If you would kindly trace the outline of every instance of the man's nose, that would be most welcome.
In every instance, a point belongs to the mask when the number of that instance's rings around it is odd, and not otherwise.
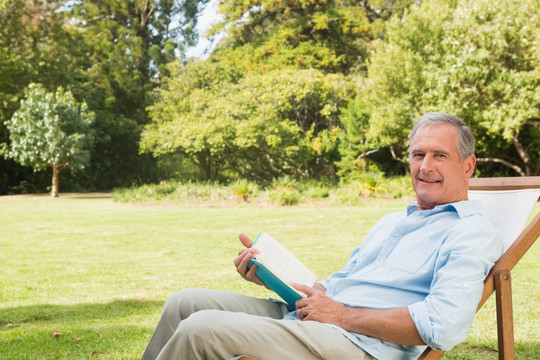
[[[423,157],[422,162],[420,168],[420,169],[422,172],[426,172],[430,171],[434,169],[434,159],[432,155],[427,154]]]

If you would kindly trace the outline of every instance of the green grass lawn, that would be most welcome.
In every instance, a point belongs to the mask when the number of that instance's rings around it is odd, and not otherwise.
[[[272,295],[268,291],[244,281],[237,275],[232,262],[240,246],[236,236],[241,231],[253,237],[260,231],[269,231],[322,278],[343,265],[354,247],[358,245],[374,222],[386,213],[402,209],[406,201],[376,199],[366,200],[362,206],[342,206],[306,205],[291,207],[278,207],[239,203],[223,207],[181,206],[170,202],[140,205],[117,203],[106,197],[65,197],[55,199],[44,197],[0,197],[0,359],[139,359],[159,318],[162,305],[167,296],[178,289],[197,286],[228,290],[264,297]],[[540,359],[539,290],[540,266],[538,262],[540,247],[537,243],[513,272],[517,358]],[[496,327],[493,301],[490,301],[478,314],[467,341],[445,355],[444,359],[496,359]]]

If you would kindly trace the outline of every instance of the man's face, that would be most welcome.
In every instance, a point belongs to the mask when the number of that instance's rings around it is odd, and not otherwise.
[[[455,202],[467,199],[468,181],[473,172],[476,160],[473,154],[461,163],[456,145],[457,141],[458,131],[455,127],[447,124],[439,124],[437,125],[425,125],[420,127],[412,140],[410,166],[412,184],[416,194],[418,204],[420,209],[431,209],[437,205]]]

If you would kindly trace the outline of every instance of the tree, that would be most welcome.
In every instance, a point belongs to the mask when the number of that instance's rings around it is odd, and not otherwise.
[[[378,43],[369,64],[366,96],[371,116],[369,136],[377,140],[378,146],[394,147],[406,151],[402,140],[407,138],[412,121],[423,113],[431,111],[441,111],[453,113],[465,120],[473,130],[478,140],[479,172],[485,171],[485,162],[491,163],[489,170],[504,174],[538,175],[540,171],[540,57],[540,14],[536,0],[507,0],[494,2],[486,0],[461,0],[457,1],[431,0],[412,7],[401,20],[392,19],[387,29],[387,37]],[[493,164],[503,164],[506,168],[495,169]]]
[[[342,130],[338,115],[352,93],[353,84],[345,75],[362,68],[372,34],[369,22],[389,15],[394,4],[399,9],[409,0],[387,1],[372,8],[371,1],[361,2],[342,0],[300,1],[239,1],[223,0],[219,5],[224,20],[211,31],[210,35],[217,31],[228,29],[228,34],[207,61],[183,63],[171,69],[171,77],[162,84],[157,102],[149,108],[152,122],[146,126],[141,139],[141,150],[157,156],[179,152],[198,166],[203,179],[216,179],[226,174],[264,182],[285,174],[301,177],[336,176],[335,161],[339,160],[338,135]],[[376,19],[370,18],[367,9],[377,9],[372,14]],[[386,6],[383,16],[377,11]]]
[[[72,31],[82,38],[89,64],[84,70],[85,76],[71,89],[76,98],[85,100],[91,110],[95,112],[96,144],[92,161],[84,177],[89,187],[104,189],[157,180],[156,163],[152,157],[138,152],[141,129],[148,121],[147,107],[153,103],[155,89],[160,86],[161,79],[167,76],[166,64],[182,55],[185,47],[194,41],[196,33],[195,28],[198,13],[207,0],[81,0],[70,3],[66,17],[74,24]]]
[[[10,134],[10,145],[3,144],[3,153],[22,165],[31,167],[35,170],[43,170],[49,167],[52,169],[52,184],[51,197],[57,197],[59,188],[59,172],[67,168],[73,171],[83,169],[89,162],[93,136],[91,130],[93,119],[93,114],[89,112],[85,103],[77,103],[71,93],[59,87],[55,93],[48,93],[40,84],[30,84],[26,92],[26,97],[21,103],[20,107],[6,124]]]
[[[336,164],[339,168],[338,174],[341,179],[356,178],[369,167],[366,158],[369,153],[379,151],[371,149],[366,134],[369,127],[369,113],[365,110],[366,106],[362,104],[358,95],[355,98],[348,102],[347,107],[341,110],[340,120],[344,129],[339,135],[340,140],[338,149],[341,156],[340,160]]]
[[[64,26],[67,21],[60,9],[66,1],[55,1],[1,0],[0,5],[0,143],[9,141],[9,132],[3,123],[9,120],[20,105],[20,101],[24,96],[24,92],[30,82],[40,83],[51,92],[60,85],[72,88],[74,83],[85,77],[84,69],[90,66],[84,45],[77,33],[68,31],[73,25]],[[38,191],[44,188],[49,181],[43,181],[41,173],[32,173],[31,169],[21,166],[12,160],[0,159],[0,194],[29,191]]]
[[[213,58],[221,62],[233,64],[245,73],[252,71],[269,71],[286,68],[303,69],[316,69],[326,72],[337,72],[346,73],[357,67],[361,67],[367,54],[366,48],[370,37],[369,21],[366,15],[365,8],[355,2],[330,0],[310,1],[281,1],[277,0],[263,1],[251,0],[240,2],[232,0],[223,0],[220,4],[220,9],[223,15],[223,21],[211,30],[210,34],[228,29],[228,36],[213,54]]]
[[[203,61],[176,68],[160,93],[160,99],[149,109],[153,122],[146,126],[142,136],[141,149],[156,155],[179,152],[187,156],[197,165],[204,180],[215,180],[223,177],[226,171],[231,176],[239,176],[265,183],[284,174],[300,177],[317,177],[335,174],[333,162],[337,157],[337,134],[340,130],[338,118],[339,109],[352,91],[352,86],[342,75],[327,75],[315,70],[294,71],[290,70],[273,71],[263,74],[253,72],[243,77],[232,69],[210,61]]]

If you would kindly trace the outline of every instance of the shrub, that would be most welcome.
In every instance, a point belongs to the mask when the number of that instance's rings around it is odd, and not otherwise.
[[[273,202],[280,206],[291,205],[295,205],[299,203],[301,199],[302,195],[299,191],[293,188],[277,188],[269,191],[269,199]]]
[[[396,198],[407,197],[414,198],[414,193],[408,176],[386,178],[380,172],[366,171],[359,180],[343,183],[337,187],[329,183],[313,181],[300,182],[290,177],[283,177],[275,180],[266,193],[270,201],[281,206],[298,204],[304,199],[318,199],[329,198],[329,202],[338,205],[356,205],[361,204],[363,198],[372,197],[391,197]],[[171,180],[161,182],[157,184],[148,184],[136,187],[115,190],[112,195],[114,200],[124,202],[134,201],[139,202],[151,200],[189,200],[210,201],[240,198],[245,201],[261,195],[260,188],[254,183],[247,180],[238,180],[227,186],[214,183],[202,183],[190,182],[182,183],[178,181]]]
[[[362,203],[362,198],[368,197],[370,194],[369,192],[361,182],[356,181],[348,184],[343,185],[334,190],[331,194],[330,199],[333,204],[340,205],[357,205]]]
[[[387,193],[394,198],[398,198],[407,197],[414,198],[414,191],[409,176],[402,176],[400,177],[393,177],[388,179],[385,186]]]
[[[327,186],[321,185],[317,185],[319,186],[310,186],[306,191],[307,196],[312,199],[315,199],[328,198],[330,194],[330,190]]]
[[[360,178],[361,185],[366,189],[370,196],[375,193],[379,193],[383,191],[383,183],[384,177],[381,172],[377,171],[370,170],[363,173]]]
[[[258,185],[245,179],[241,179],[243,180],[238,180],[231,184],[230,187],[234,195],[243,199],[244,202],[247,202],[251,196],[255,196],[259,190]]]

